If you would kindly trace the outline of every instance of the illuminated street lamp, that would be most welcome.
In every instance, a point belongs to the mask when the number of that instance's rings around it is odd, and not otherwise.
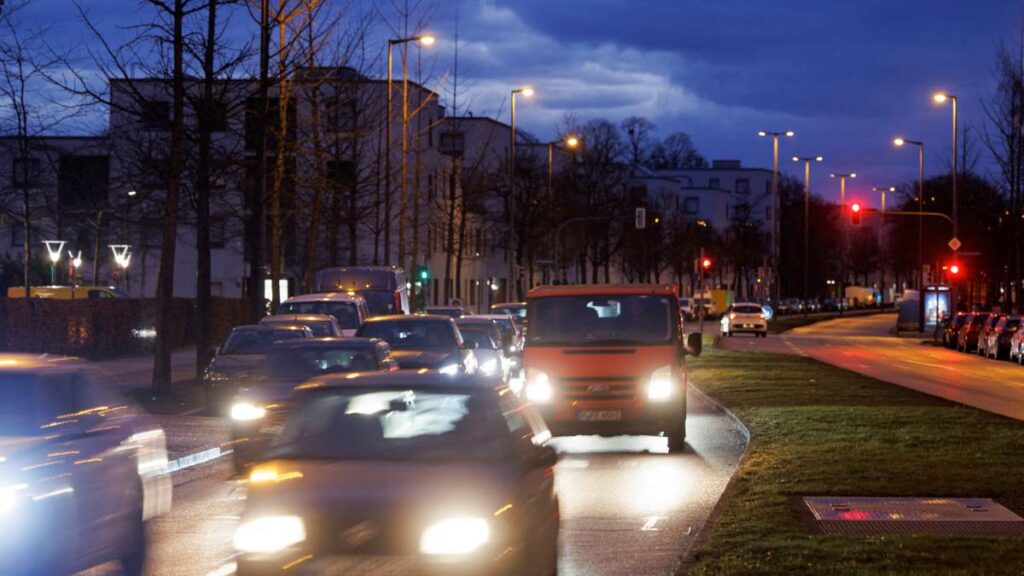
[[[918,216],[917,274],[917,285],[919,292],[919,326],[920,330],[924,330],[925,311],[924,304],[923,267],[923,216]],[[913,145],[918,147],[919,180],[918,185],[918,212],[923,212],[924,192],[924,174],[923,170],[924,162],[924,146],[923,141],[912,140],[901,137],[895,137],[892,143],[897,147],[902,147],[906,145]]]
[[[515,191],[516,151],[516,96],[520,94],[528,98],[534,96],[534,89],[528,86],[512,89],[510,104],[511,119],[510,126],[510,136],[509,191],[512,199],[509,203],[509,210],[508,221],[509,227],[508,272],[507,295],[510,300],[518,300],[517,290],[518,283],[515,279],[515,261],[514,246],[516,246],[515,233]]]
[[[121,268],[121,275],[123,278],[123,285],[126,292],[128,291],[128,278],[127,276],[132,254],[130,251],[131,246],[126,244],[122,245],[109,245],[114,257],[115,264]]]
[[[841,289],[845,287],[846,276],[845,271],[845,260],[847,237],[846,208],[846,178],[856,179],[856,173],[850,173],[834,173],[830,174],[830,178],[838,178],[840,181],[840,211],[841,216],[840,229],[841,233],[840,242],[840,277]],[[844,313],[841,308],[840,314]]]
[[[66,242],[61,240],[47,240],[43,242],[47,250],[51,265],[51,286],[56,286],[56,266],[60,259]]]
[[[82,252],[80,249],[77,254],[72,253],[69,251],[70,262],[71,266],[71,284],[74,285],[76,284],[76,275],[82,263]]]
[[[553,141],[548,143],[548,155],[547,159],[548,163],[548,191],[549,197],[553,192],[553,151],[556,144],[563,144],[568,151],[575,153],[581,145],[581,141],[577,136],[571,135],[560,141]]]
[[[958,209],[957,186],[958,138],[957,122],[958,100],[957,96],[946,93],[935,93],[933,97],[934,102],[938,104],[944,104],[947,100],[952,100],[952,208],[953,234],[954,238],[958,238]]]
[[[804,157],[794,156],[791,158],[795,162],[803,161],[805,163],[804,186],[804,273],[803,291],[805,303],[809,296],[809,227],[810,211],[809,207],[810,187],[810,166],[812,161],[819,162],[824,161],[821,155]],[[808,312],[808,306],[804,305],[804,310],[805,316]]]
[[[780,250],[780,204],[778,191],[779,175],[779,136],[793,137],[795,133],[791,129],[782,132],[762,130],[758,132],[758,136],[763,137],[772,136],[773,142],[773,159],[772,192],[773,202],[772,211],[773,223],[771,235],[771,269],[773,278],[769,288],[774,288],[776,299],[781,299],[781,285],[778,273],[778,265]]]

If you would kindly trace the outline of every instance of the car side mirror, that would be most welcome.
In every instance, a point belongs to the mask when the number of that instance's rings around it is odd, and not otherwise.
[[[686,352],[694,356],[700,356],[702,352],[702,333],[695,332],[687,335],[686,342]]]

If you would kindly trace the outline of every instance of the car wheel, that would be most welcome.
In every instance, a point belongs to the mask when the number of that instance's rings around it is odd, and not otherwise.
[[[130,576],[143,576],[147,553],[147,538],[145,532],[145,523],[143,517],[143,497],[140,486],[138,500],[138,509],[133,512],[132,523],[128,536],[129,544],[129,550],[120,560],[123,572]]]

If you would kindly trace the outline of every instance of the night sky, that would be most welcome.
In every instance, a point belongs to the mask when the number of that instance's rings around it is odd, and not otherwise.
[[[991,97],[996,48],[1001,41],[1016,46],[1024,13],[1024,2],[1005,0],[900,0],[813,1],[698,0],[440,0],[421,2],[438,43],[430,51],[426,83],[448,97],[451,90],[440,84],[452,67],[456,14],[460,39],[460,110],[508,119],[508,91],[527,83],[538,91],[532,100],[519,103],[518,123],[543,138],[551,138],[565,113],[576,113],[582,120],[602,116],[616,121],[630,115],[649,116],[662,136],[676,130],[687,131],[706,158],[740,159],[747,165],[771,167],[771,141],[756,137],[756,131],[793,129],[798,135],[782,144],[782,168],[796,176],[802,173],[789,156],[822,154],[826,161],[815,168],[814,192],[831,197],[838,194],[838,184],[826,178],[829,171],[859,173],[852,194],[876,186],[897,184],[916,177],[916,150],[892,148],[891,137],[901,135],[926,141],[926,175],[946,168],[950,144],[950,108],[933,104],[930,95],[944,89],[961,97],[961,119],[969,124],[980,171],[995,176],[981,137],[985,124],[981,102]],[[52,26],[50,34],[60,42],[87,42],[70,0],[33,0],[25,16]],[[114,38],[129,38],[130,32],[117,29],[141,14],[134,0],[84,0],[84,4]],[[393,16],[392,1],[356,0],[351,11]],[[380,22],[370,36],[382,50],[389,30]],[[233,20],[233,33],[244,34],[252,25],[246,15]]]

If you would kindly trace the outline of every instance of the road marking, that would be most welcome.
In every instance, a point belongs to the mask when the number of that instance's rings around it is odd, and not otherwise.
[[[647,518],[645,523],[641,529],[641,531],[659,531],[660,529],[656,527],[657,522],[665,517],[663,516],[652,516]]]
[[[208,462],[233,453],[233,450],[223,450],[219,447],[215,447],[209,449],[189,454],[168,462],[167,467],[167,471],[172,474],[176,472]]]
[[[237,572],[237,563],[232,561],[227,563],[212,571],[208,572],[206,576],[231,576]]]

